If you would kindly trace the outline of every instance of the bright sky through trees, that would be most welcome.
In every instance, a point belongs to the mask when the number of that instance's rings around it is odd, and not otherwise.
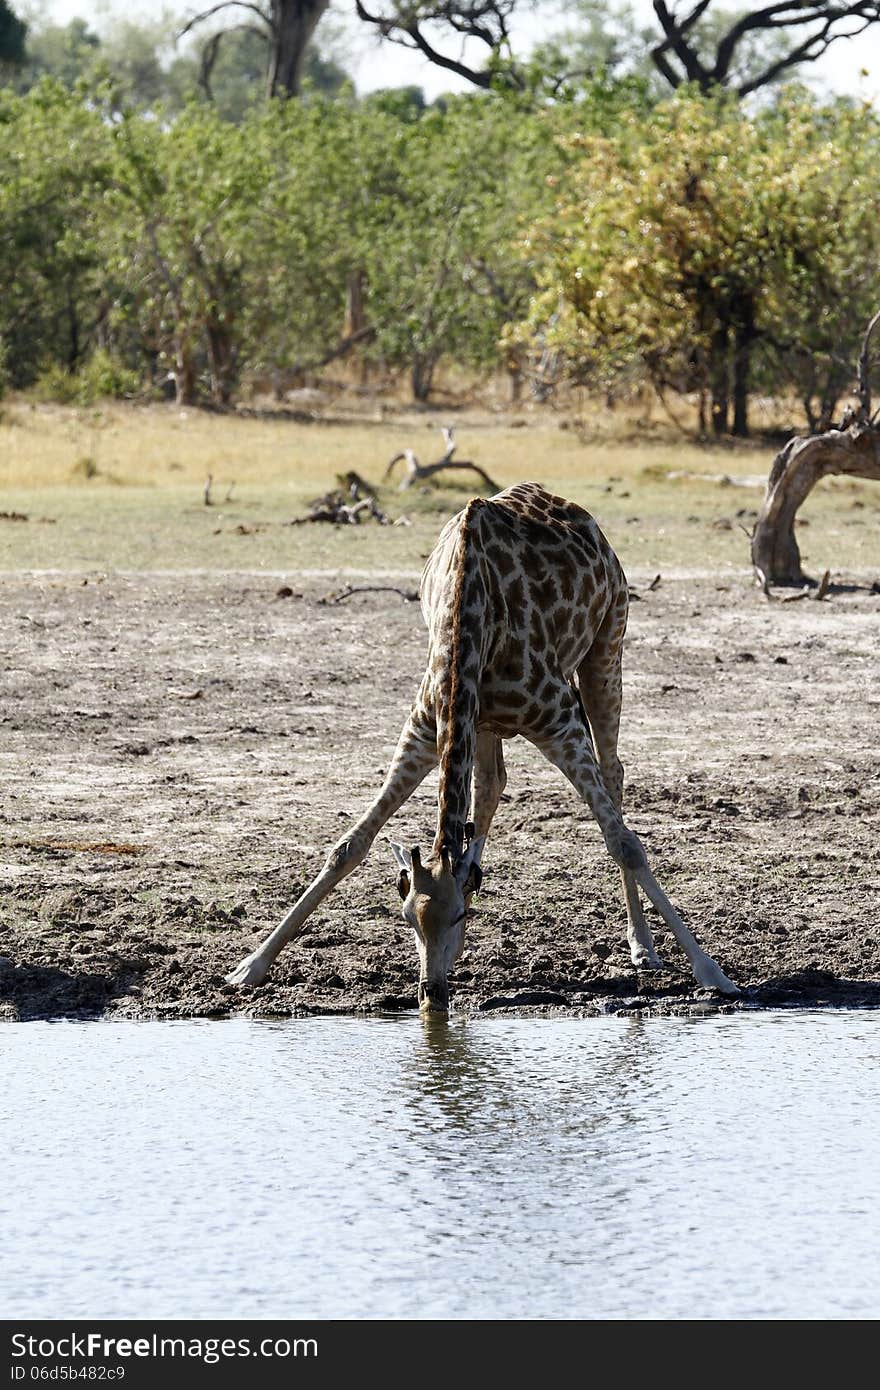
[[[360,92],[382,87],[415,84],[421,86],[430,100],[443,91],[465,89],[470,85],[415,54],[391,43],[379,43],[353,15],[352,0],[334,0],[332,10],[344,31],[342,63],[353,75]],[[818,62],[802,71],[832,90],[880,101],[880,26],[851,42],[841,40]],[[124,16],[136,20],[155,20],[159,6],[147,0],[22,0],[12,6],[24,18],[41,16],[62,24],[77,16],[84,18],[98,31],[111,19]],[[552,1],[523,7],[523,13],[514,27],[523,51],[565,24],[560,17],[566,6]],[[164,7],[169,14],[187,16],[198,11],[199,5],[180,0]],[[649,23],[653,15],[651,0],[633,0],[635,11]]]

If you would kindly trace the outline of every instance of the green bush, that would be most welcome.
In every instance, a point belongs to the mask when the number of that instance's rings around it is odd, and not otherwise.
[[[121,365],[105,350],[99,349],[73,373],[58,363],[46,362],[31,390],[31,395],[39,401],[63,404],[89,405],[101,399],[131,397],[139,393],[141,383],[137,373]]]
[[[59,363],[48,361],[43,364],[38,376],[30,390],[30,394],[38,401],[65,404],[76,403],[78,394],[78,378]]]
[[[141,383],[138,373],[124,366],[104,349],[97,349],[81,367],[77,375],[80,385],[81,403],[88,404],[103,398],[129,398],[140,393]]]

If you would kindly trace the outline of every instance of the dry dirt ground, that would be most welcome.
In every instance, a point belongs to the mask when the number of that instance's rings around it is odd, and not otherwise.
[[[0,1012],[9,1017],[215,1017],[414,1009],[417,966],[401,916],[384,832],[367,861],[314,915],[307,934],[282,954],[267,985],[247,991],[227,987],[222,977],[274,922],[319,867],[326,850],[377,789],[421,670],[425,639],[418,606],[389,593],[364,594],[335,605],[321,601],[341,579],[230,572],[195,575],[7,575],[0,583],[0,758],[2,762],[0,962]],[[627,813],[664,885],[701,942],[744,989],[737,1007],[880,1003],[878,712],[880,597],[866,580],[821,602],[767,603],[744,575],[679,575],[649,591],[638,573],[628,641],[622,756],[627,769]],[[709,1007],[664,931],[657,934],[670,970],[639,978],[630,966],[619,883],[595,827],[567,784],[529,746],[508,747],[509,782],[484,859],[486,874],[452,984],[455,1009],[681,1010]],[[430,779],[389,828],[397,839],[426,846],[432,835],[436,779]]]

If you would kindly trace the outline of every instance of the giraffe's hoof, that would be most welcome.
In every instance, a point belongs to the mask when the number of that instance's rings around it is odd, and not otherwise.
[[[666,969],[663,961],[656,953],[639,950],[632,953],[632,962],[636,969],[642,971],[662,971]]]
[[[734,997],[740,994],[739,987],[729,979],[715,962],[707,958],[695,972],[696,981],[701,987],[729,997]]]
[[[235,986],[257,986],[263,983],[268,972],[268,966],[260,960],[258,954],[253,954],[242,961],[226,978],[226,983]]]

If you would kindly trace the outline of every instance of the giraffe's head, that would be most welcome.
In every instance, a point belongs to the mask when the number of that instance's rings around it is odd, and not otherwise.
[[[420,1012],[445,1015],[448,1010],[448,973],[463,950],[467,910],[473,893],[478,890],[482,877],[480,858],[485,837],[469,841],[463,854],[456,861],[445,847],[423,865],[419,849],[406,850],[393,842],[391,846],[398,868],[398,890],[403,901],[403,917],[413,929],[420,967],[418,996]]]

